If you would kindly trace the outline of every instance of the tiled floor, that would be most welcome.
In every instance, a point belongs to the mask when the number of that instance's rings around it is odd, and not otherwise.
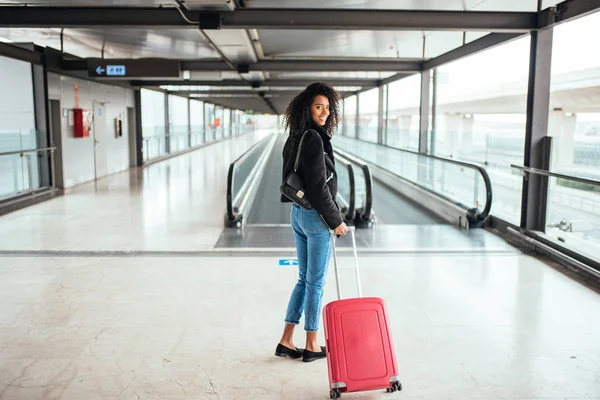
[[[100,258],[0,258],[0,399],[74,399],[328,399],[326,362],[305,363],[275,358],[272,353],[280,335],[287,300],[297,275],[294,267],[280,267],[274,257]],[[361,256],[363,290],[365,295],[382,296],[388,303],[404,391],[389,395],[379,391],[343,396],[350,399],[527,399],[600,398],[600,297],[536,260],[524,255],[484,256]],[[342,296],[355,296],[351,258],[340,257]],[[330,270],[324,302],[335,300],[333,269]],[[303,346],[301,329],[296,334],[297,344]]]
[[[111,176],[94,183],[84,184],[72,190],[66,195],[0,218],[0,250],[93,250],[98,251],[131,250],[205,250],[213,247],[223,228],[223,220],[226,208],[226,189],[228,166],[258,140],[271,132],[261,131],[222,142],[145,168]]]

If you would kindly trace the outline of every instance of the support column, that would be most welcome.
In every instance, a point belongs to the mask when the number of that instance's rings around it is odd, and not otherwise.
[[[169,102],[169,96],[166,92],[164,95],[165,119],[165,150],[166,154],[170,154],[171,147],[170,128]]]
[[[531,44],[529,78],[527,101],[527,112],[526,133],[524,155],[524,166],[547,170],[549,167],[550,155],[547,137],[548,131],[552,51],[553,37],[553,28],[539,31],[531,32]],[[530,230],[545,231],[548,190],[548,177],[531,174],[525,174],[523,184],[521,218],[521,227]]]
[[[431,120],[431,124],[430,151],[431,155],[436,155],[436,142],[437,134],[436,130],[437,124],[436,125],[437,107],[437,69],[433,69],[432,74],[432,104],[431,109],[432,113]]]
[[[136,162],[137,166],[141,166],[144,164],[143,149],[144,142],[143,138],[142,121],[142,114],[141,93],[141,89],[135,89],[134,94],[135,121],[135,138],[136,158]],[[149,148],[145,150],[149,153]]]
[[[355,125],[354,132],[352,137],[359,139],[359,122],[360,124],[359,111],[360,106],[359,103],[359,96],[357,95],[355,95],[356,100],[356,104]]]
[[[32,75],[35,119],[35,123],[37,134],[37,148],[45,148],[54,146],[49,134],[48,86],[47,81],[47,73],[44,66],[32,64]],[[33,181],[34,188],[38,185],[41,187],[51,187],[55,186],[55,182],[53,181],[54,163],[50,152],[43,152],[38,154],[30,153],[26,155],[38,160],[36,169],[35,165],[32,161],[32,169],[28,171],[28,174],[34,174],[34,169],[37,170],[37,181]]]
[[[427,153],[429,122],[430,98],[430,88],[431,70],[421,72],[421,90],[420,113],[420,125],[419,148],[419,152],[425,154]]]
[[[384,134],[385,130],[384,121],[385,101],[384,90],[385,86],[379,86],[378,91],[378,118],[377,143],[383,146],[384,142]]]
[[[202,107],[203,119],[202,117],[203,125],[203,144],[207,142],[207,131],[206,110],[206,102],[202,102]]]
[[[192,146],[192,136],[191,117],[191,101],[188,97],[187,101],[188,115],[188,122],[187,120],[188,126],[188,148],[191,148]]]

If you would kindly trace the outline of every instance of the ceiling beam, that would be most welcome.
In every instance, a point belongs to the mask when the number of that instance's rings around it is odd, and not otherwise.
[[[305,87],[317,81],[325,81],[334,86],[344,86],[377,87],[377,80],[371,79],[359,79],[327,78],[317,77],[313,79],[270,79],[258,82],[250,82],[251,86],[256,88],[263,87]],[[131,86],[142,87],[154,87],[168,85],[201,86],[230,87],[236,87],[245,88],[249,86],[248,82],[237,80],[223,80],[219,81],[201,80],[130,80]]]
[[[551,7],[540,12],[538,29],[543,29],[550,28],[557,25],[589,14],[600,10],[600,0],[566,0],[556,5],[556,8]]]
[[[324,71],[335,72],[360,72],[364,71],[375,72],[417,72],[421,70],[422,65],[422,61],[402,61],[385,59],[347,60],[286,60],[262,61],[248,65],[250,71],[276,72],[320,72]]]
[[[379,81],[379,85],[385,85],[411,76],[415,75],[415,73],[399,73]]]
[[[323,78],[315,78],[313,79],[273,79],[257,82],[249,82],[254,87],[303,87],[308,85],[317,81],[325,81],[334,86],[348,86],[377,87],[377,80],[361,79],[345,79],[335,78],[331,79]],[[203,86],[228,87],[239,87],[241,88],[250,86],[247,82],[239,80],[223,80],[219,81],[201,80],[131,80],[131,85],[137,87],[154,87],[168,85]]]
[[[17,45],[7,44],[9,43],[0,42],[0,56],[4,56],[10,58],[35,64],[42,64],[42,54],[28,49],[23,48]]]
[[[244,8],[231,11],[207,11],[181,10],[188,20],[199,23],[191,24],[184,19],[176,8],[154,7],[101,7],[1,6],[0,11],[0,27],[11,27],[55,28],[126,27],[212,29],[301,29],[320,30],[329,29],[354,30],[423,30],[509,32],[528,32],[538,28],[538,12],[441,11],[362,9],[319,9]]]
[[[389,59],[377,59],[372,58],[361,60],[342,60],[338,59],[322,60],[291,59],[281,60],[262,60],[252,64],[237,64],[238,72],[242,73],[253,72],[337,72],[420,72],[422,67],[422,61],[408,61]],[[142,65],[144,76],[152,77],[153,63],[160,62],[175,61],[171,59],[113,59],[99,59],[92,58],[74,60],[64,59],[62,63],[63,68],[67,70],[88,70],[88,61],[92,64],[112,62],[122,65],[133,64]],[[179,62],[180,70],[212,72],[230,72],[231,68],[224,60],[183,60]]]
[[[473,30],[506,32],[510,31],[525,32],[537,28],[537,12],[483,12],[403,10],[361,9],[267,9],[251,8],[232,13],[221,13],[222,27],[230,27],[252,29],[310,29],[373,30],[439,30],[456,31]]]
[[[182,91],[178,90],[171,90],[167,92],[174,95],[180,95],[184,96],[192,94],[198,94],[210,96],[214,95],[217,96],[226,96],[233,95],[237,96],[244,95],[254,95],[258,96],[262,93],[273,95],[282,95],[287,96],[292,95],[296,95],[302,90],[253,90],[250,89],[246,90],[186,90]]]
[[[423,63],[423,71],[429,70],[440,66],[474,54],[479,52],[516,39],[525,35],[524,34],[512,33],[492,33],[487,35],[466,44]]]

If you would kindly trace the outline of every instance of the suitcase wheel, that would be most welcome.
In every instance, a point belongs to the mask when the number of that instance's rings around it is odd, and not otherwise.
[[[338,389],[334,389],[330,391],[330,398],[332,399],[336,399],[341,398],[341,391]]]
[[[393,383],[392,383],[391,387],[386,389],[387,393],[391,393],[402,390],[402,386],[400,382],[395,382]]]

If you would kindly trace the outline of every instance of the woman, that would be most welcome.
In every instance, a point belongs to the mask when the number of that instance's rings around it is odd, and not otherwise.
[[[330,229],[338,235],[345,235],[347,231],[342,214],[335,201],[337,192],[337,177],[332,146],[330,142],[333,132],[339,121],[338,93],[328,84],[318,82],[310,85],[292,100],[284,115],[286,129],[289,129],[289,136],[283,151],[283,180],[293,168],[302,134],[306,133],[302,146],[298,174],[303,178],[306,195],[312,206],[310,211],[294,203],[291,210],[291,220],[298,257],[299,279],[291,295],[287,309],[283,334],[275,352],[278,357],[302,358],[305,363],[326,357],[325,348],[318,345],[317,336],[321,315],[321,304],[326,275],[331,254],[331,244]],[[294,327],[299,324],[303,311],[305,315],[306,349],[297,349],[293,343]],[[281,202],[291,202],[282,195]]]

